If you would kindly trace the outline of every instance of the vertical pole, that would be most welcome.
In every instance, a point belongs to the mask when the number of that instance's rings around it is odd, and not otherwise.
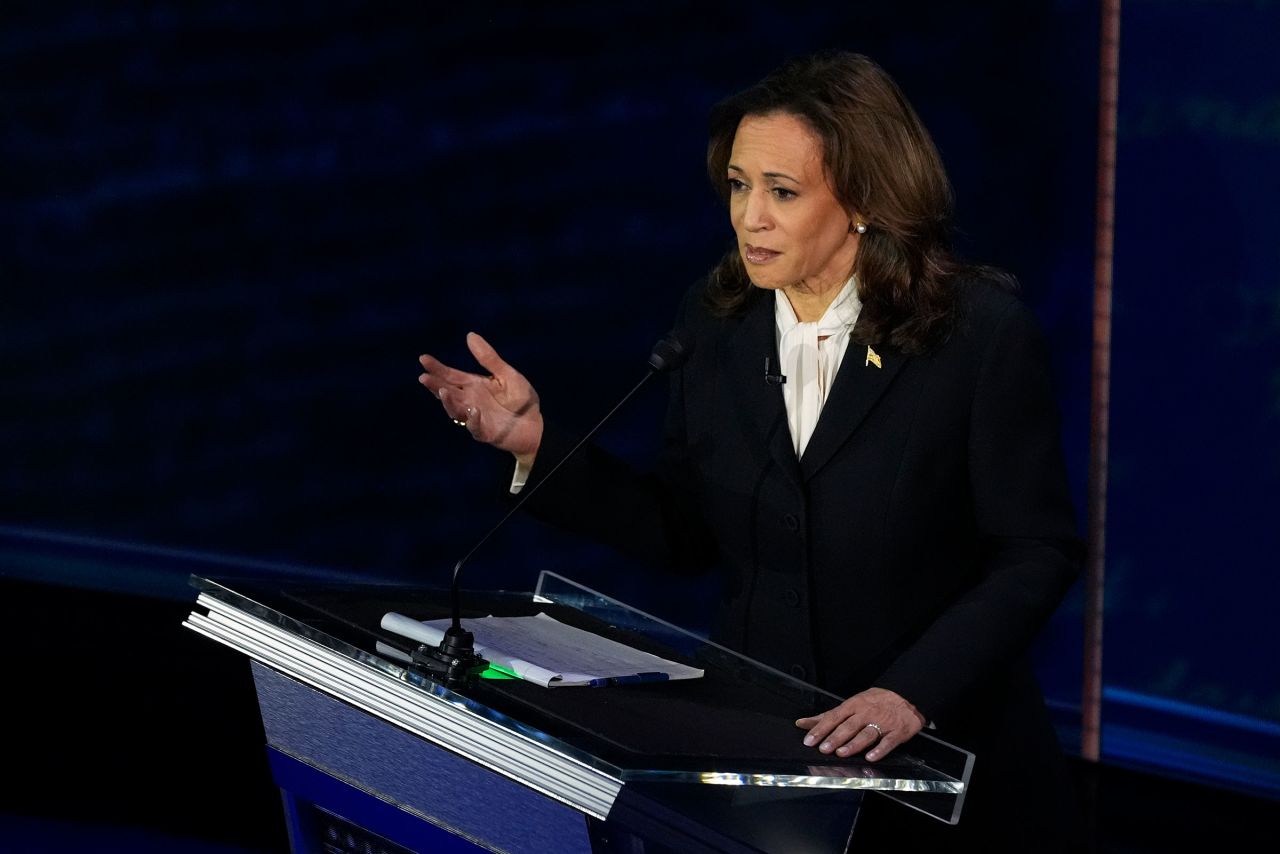
[[[1115,194],[1115,173],[1121,0],[1101,0],[1100,62],[1094,277],[1090,452],[1088,498],[1088,551],[1086,583],[1082,701],[1082,757],[1095,762],[1100,759],[1105,548],[1112,300]]]

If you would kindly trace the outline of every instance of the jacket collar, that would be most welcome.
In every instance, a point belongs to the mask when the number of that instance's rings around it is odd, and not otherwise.
[[[861,425],[875,404],[888,388],[908,358],[887,346],[871,348],[851,340],[800,464],[803,478],[807,480],[814,476],[848,440]]]
[[[781,385],[766,380],[766,358],[771,373],[780,374],[775,322],[773,295],[753,287],[745,314],[729,322],[729,332],[720,351],[719,376],[725,377],[738,410],[736,421],[746,434],[747,445],[757,457],[757,463],[763,467],[775,465],[798,487],[801,483],[800,466],[791,442]]]
[[[760,465],[774,464],[798,486],[816,475],[858,428],[909,358],[888,347],[873,348],[880,365],[876,366],[866,346],[851,341],[803,457],[797,460],[789,431],[781,386],[765,379],[765,361],[767,357],[773,373],[780,371],[775,326],[775,301],[771,294],[755,289],[742,316],[729,322],[731,328],[720,350],[720,375],[726,377],[740,414],[739,423],[748,433],[748,445],[756,451]]]

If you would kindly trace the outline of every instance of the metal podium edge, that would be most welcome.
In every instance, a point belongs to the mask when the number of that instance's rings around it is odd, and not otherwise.
[[[497,725],[447,699],[428,694],[319,645],[296,636],[202,593],[196,603],[208,609],[208,616],[194,610],[183,626],[243,653],[265,665],[586,814],[605,820],[623,784],[621,780],[573,759],[540,742]]]

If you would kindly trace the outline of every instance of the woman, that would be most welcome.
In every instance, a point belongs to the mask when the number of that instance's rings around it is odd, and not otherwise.
[[[828,712],[798,721],[804,743],[822,752],[879,760],[932,723],[939,736],[979,755],[960,829],[932,829],[874,798],[858,834],[935,833],[946,843],[971,834],[987,847],[1059,846],[1070,822],[1070,793],[1053,732],[1023,655],[1079,571],[1080,551],[1064,471],[1043,343],[1030,312],[1010,293],[1007,276],[962,264],[949,252],[950,188],[934,144],[895,83],[868,58],[840,52],[798,60],[714,108],[707,165],[728,206],[737,246],[684,298],[678,321],[698,342],[689,362],[673,378],[664,452],[653,473],[641,475],[594,448],[570,461],[529,506],[564,527],[608,540],[631,553],[683,567],[721,566],[728,572],[717,629],[719,641],[849,698]],[[467,344],[490,376],[462,372],[424,355],[422,381],[476,438],[512,453],[518,465],[513,490],[535,481],[563,457],[573,440],[543,421],[536,392],[474,333]]]

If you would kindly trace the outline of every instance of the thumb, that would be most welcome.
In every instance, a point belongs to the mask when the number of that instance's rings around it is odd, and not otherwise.
[[[466,339],[468,348],[479,364],[495,377],[504,378],[512,369],[499,355],[495,349],[478,333],[469,332]]]

